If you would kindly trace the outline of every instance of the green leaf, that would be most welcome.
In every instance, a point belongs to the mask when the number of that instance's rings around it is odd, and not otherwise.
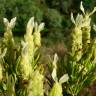
[[[95,32],[96,30],[96,25],[94,23],[93,28]]]
[[[3,83],[3,89],[6,90],[7,90],[7,87],[5,83]]]
[[[69,77],[68,74],[65,74],[60,78],[59,83],[61,84],[68,81]]]

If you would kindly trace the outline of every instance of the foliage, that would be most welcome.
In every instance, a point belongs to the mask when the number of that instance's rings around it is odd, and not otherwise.
[[[16,17],[12,19],[11,18],[10,22],[5,18],[3,19],[5,27],[5,31],[4,36],[1,40],[0,47],[0,91],[2,95],[7,96],[44,96],[45,89],[44,88],[44,79],[48,79],[44,76],[43,72],[44,68],[38,61],[40,57],[40,53],[38,51],[41,45],[41,36],[40,32],[44,29],[44,23],[37,24],[39,23],[35,22],[34,17],[33,17],[28,21],[26,29],[26,33],[25,33],[23,38],[21,38],[21,42],[16,42],[13,36],[12,31],[15,25],[16,19]],[[70,41],[71,48],[68,45],[68,49],[65,55],[59,61],[56,53],[54,57],[51,67],[49,64],[50,70],[52,73],[51,75],[53,83],[51,83],[52,86],[48,92],[47,96],[63,96],[63,93],[72,96],[76,96],[80,95],[80,91],[96,79],[96,77],[94,73],[95,72],[96,64],[96,40],[95,36],[91,41],[91,17],[96,10],[96,6],[91,13],[87,12],[86,12],[83,6],[82,2],[81,1],[80,9],[82,13],[78,13],[75,20],[72,12],[71,15],[71,20],[73,24],[71,32]],[[62,21],[57,14],[56,20],[55,18],[56,22],[54,20],[51,22],[52,19],[49,19],[53,27],[57,27],[57,26],[61,27],[61,23]],[[95,24],[93,27],[96,32]],[[55,23],[59,23],[57,25],[53,26]],[[11,3],[14,5],[12,1]],[[52,11],[53,13],[53,9],[51,9]]]
[[[0,91],[2,95],[9,96],[44,96],[44,90],[43,86],[44,80],[43,70],[42,66],[40,69],[40,66],[42,65],[38,64],[39,55],[40,57],[38,50],[41,45],[41,36],[40,31],[43,30],[44,26],[44,23],[39,24],[36,22],[34,22],[34,17],[33,17],[28,21],[26,29],[26,33],[25,34],[23,39],[22,37],[21,43],[16,43],[12,33],[12,29],[13,29],[15,25],[16,17],[12,19],[11,20],[9,23],[8,19],[4,18],[5,31],[4,36],[1,41],[0,50]],[[55,79],[57,73],[56,72],[56,67],[54,67],[52,74],[52,76],[55,82],[53,87],[52,88],[49,93],[49,96],[56,96],[57,92],[58,94],[58,96],[63,96],[62,92],[62,88],[61,84],[67,81],[68,79],[68,75],[66,74],[62,77],[61,78],[59,81]],[[56,66],[56,62],[57,60],[56,55],[54,58],[53,65]],[[59,91],[58,89],[59,86]],[[55,69],[55,73],[54,71]]]
[[[48,23],[49,23],[48,26],[52,27],[56,27],[54,28],[58,27],[60,28],[61,26],[62,28],[62,17],[58,11],[54,9],[48,9],[48,12],[45,18],[46,18]]]
[[[42,21],[43,17],[43,14],[39,7],[36,6],[35,2],[31,0],[26,0],[28,1],[24,0],[9,0],[11,1],[4,0],[0,0],[1,4],[0,2],[1,5],[0,8],[1,6],[0,11],[1,9],[1,12],[0,16],[1,14],[0,19],[1,17],[0,22],[2,21],[2,20],[2,16],[8,18],[10,20],[12,17],[16,16],[18,19],[16,25],[15,31],[20,31],[25,32],[24,26],[25,28],[26,25],[25,24],[27,23],[25,22],[29,20],[27,19],[33,16],[35,16],[37,21],[39,22]],[[2,22],[1,25],[4,26],[2,24],[4,23]],[[22,27],[19,27],[20,26]]]
[[[95,72],[96,64],[96,53],[95,55],[96,47],[96,38],[93,38],[93,40],[91,40],[91,15],[96,11],[96,7],[94,8],[92,12],[88,13],[89,12],[85,12],[82,2],[81,1],[80,9],[82,12],[82,14],[77,13],[79,14],[76,17],[76,21],[74,18],[72,12],[71,14],[71,18],[73,25],[71,33],[70,40],[71,44],[70,42],[71,47],[68,48],[68,52],[67,53],[64,57],[60,62],[62,63],[58,64],[58,77],[65,73],[65,72],[68,73],[69,78],[68,82],[64,88],[65,92],[67,91],[67,94],[70,94],[70,96],[76,96],[80,95],[80,91],[86,86],[96,79],[96,77],[94,73]],[[62,67],[63,65],[63,69]]]
[[[39,55],[36,55],[38,56],[34,58],[35,53],[38,48],[39,48],[41,42],[37,43],[39,41],[40,37],[39,33],[42,29],[44,27],[44,23],[42,23],[39,25],[35,22],[34,24],[34,18],[31,18],[28,23],[27,26],[26,31],[26,35],[25,33],[24,38],[18,46],[14,40],[12,33],[12,28],[13,28],[15,24],[16,18],[11,19],[10,23],[6,18],[4,18],[5,30],[4,37],[2,41],[1,48],[1,53],[2,57],[0,59],[3,69],[0,70],[1,72],[0,76],[4,76],[2,77],[1,78],[2,82],[1,88],[2,86],[4,93],[2,94],[6,93],[7,95],[8,96],[29,96],[33,94],[33,96],[38,96],[36,95],[43,96],[43,75],[40,75],[39,71],[36,69],[35,71],[35,68],[37,63],[36,59],[37,60]],[[40,84],[40,91],[36,92],[35,93],[36,84],[37,84],[38,89]],[[33,33],[39,34],[34,36],[33,37],[32,33],[35,26],[35,32]],[[36,36],[39,36],[39,39],[35,39],[38,37]],[[35,87],[31,87],[33,86],[33,83]],[[39,79],[37,78],[39,75]],[[37,79],[37,83],[36,81]],[[39,82],[39,86],[38,84]],[[35,43],[34,41],[35,40]],[[3,88],[4,87],[6,88]]]

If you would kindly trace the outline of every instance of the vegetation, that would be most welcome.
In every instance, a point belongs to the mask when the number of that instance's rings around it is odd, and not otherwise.
[[[65,27],[67,28],[71,25],[71,21],[67,18],[69,18],[69,15],[71,11],[75,13],[77,13],[79,10],[79,6],[80,0],[76,1],[78,0],[58,0],[60,1],[56,0],[26,0],[28,1],[24,0],[9,0],[11,1],[5,0],[0,0],[0,32],[4,32],[4,27],[2,17],[5,17],[9,19],[7,20],[12,20],[10,19],[16,16],[18,18],[17,20],[15,29],[13,31],[15,35],[21,35],[23,36],[25,32],[26,29],[24,29],[29,18],[32,18],[30,17],[34,16],[36,20],[40,23],[42,21],[44,21],[46,25],[44,30],[45,32],[47,28],[47,35],[51,33],[52,35],[53,31],[54,30],[50,30],[55,27],[58,28],[64,29]],[[94,5],[95,7],[96,2],[95,0],[83,0],[85,8],[90,10]],[[59,31],[58,29],[59,33],[64,34],[60,29]],[[54,34],[53,33],[54,38],[56,35],[54,37]],[[55,31],[53,32],[55,33]],[[56,15],[53,15],[54,14]]]
[[[6,6],[7,10],[8,11],[5,11],[7,17],[9,18],[3,18],[4,26],[5,30],[4,35],[1,39],[0,48],[0,95],[3,96],[80,96],[81,92],[85,87],[89,85],[94,81],[96,80],[95,67],[96,69],[96,37],[91,35],[92,30],[96,31],[96,25],[92,26],[91,19],[92,15],[96,12],[96,7],[94,7],[93,11],[89,12],[85,11],[85,9],[81,1],[80,7],[81,13],[78,13],[75,20],[73,13],[71,13],[71,19],[72,23],[71,32],[69,37],[69,42],[67,42],[66,46],[67,50],[66,50],[65,54],[58,58],[57,54],[55,53],[54,57],[51,61],[47,58],[49,63],[48,64],[41,64],[40,61],[41,55],[39,51],[41,44],[41,33],[40,33],[44,28],[44,23],[39,24],[35,21],[33,16],[29,21],[28,21],[24,35],[19,41],[15,41],[13,33],[13,28],[16,27],[14,26],[23,28],[25,27],[25,23],[27,20],[27,16],[21,15],[23,13],[17,15],[16,14],[15,12],[19,12],[19,8],[21,8],[22,12],[28,12],[30,16],[29,17],[33,14],[34,14],[38,22],[41,22],[44,18],[48,23],[46,30],[51,27],[56,28],[60,28],[62,30],[63,26],[62,22],[64,18],[62,16],[63,11],[62,6],[58,9],[53,9],[54,6],[59,6],[60,3],[61,5],[62,0],[60,0],[60,2],[56,0],[50,1],[50,3],[48,3],[46,0],[42,1],[42,3],[43,3],[47,2],[47,7],[50,4],[50,8],[47,11],[47,15],[42,12],[47,10],[46,9],[41,12],[39,7],[43,7],[42,6],[38,6],[38,7],[34,6],[35,2],[35,0],[31,1],[32,0],[28,0],[26,4],[25,4],[24,0],[10,1],[12,5],[16,6],[17,9],[12,12],[12,8],[7,8],[6,1],[8,0],[2,1]],[[20,5],[25,5],[23,4],[28,5],[33,4],[33,6],[29,7],[30,10],[24,10],[22,6]],[[18,19],[16,25],[16,17],[12,19],[11,19],[14,15],[21,19]],[[31,7],[33,9],[32,13],[30,13]],[[56,10],[61,10],[62,8],[62,13]],[[3,7],[3,5],[1,10],[5,10]],[[46,70],[46,66],[48,65],[48,69]],[[68,10],[69,9],[66,9],[66,14]],[[18,24],[20,24],[23,23],[21,26]],[[41,2],[41,1],[37,3],[39,4]],[[45,85],[46,81],[47,79],[47,85],[46,83]],[[10,19],[10,22],[7,20]],[[54,5],[54,1],[56,5]],[[54,18],[54,14],[56,15]],[[87,94],[83,94],[84,96]],[[14,4],[17,3],[17,5]],[[46,54],[43,55],[46,56]],[[14,6],[9,6],[12,7]],[[47,17],[42,17],[45,16]],[[49,77],[47,76],[50,75]],[[10,16],[11,13],[11,17]]]
[[[39,55],[37,51],[41,44],[41,39],[40,32],[43,28],[44,27],[44,23],[41,23],[39,26],[37,22],[34,22],[34,17],[31,18],[28,23],[26,29],[26,34],[25,34],[23,39],[22,39],[20,44],[16,44],[12,33],[12,29],[13,29],[15,25],[16,17],[12,19],[11,19],[10,23],[6,18],[4,18],[5,30],[4,37],[1,42],[0,53],[0,90],[2,95],[9,96],[44,96],[44,91],[43,86],[44,78],[42,68],[40,71],[39,67],[42,65],[38,65],[38,63]],[[58,92],[58,96],[62,96],[62,89],[61,84],[67,81],[68,79],[68,77],[66,73],[58,82],[56,75],[56,55],[54,58],[54,63],[53,61],[54,66],[53,73],[52,71],[52,76],[55,82],[53,87],[51,91],[50,93],[49,91],[49,96],[56,96]],[[59,89],[58,91],[58,87],[60,87]]]

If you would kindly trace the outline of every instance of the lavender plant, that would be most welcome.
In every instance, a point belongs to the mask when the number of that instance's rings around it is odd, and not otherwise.
[[[26,31],[26,35],[25,33],[23,40],[21,40],[21,43],[17,44],[14,39],[12,32],[12,28],[14,28],[16,19],[16,17],[12,19],[11,19],[10,23],[6,18],[4,18],[5,30],[4,37],[1,42],[0,49],[0,81],[1,79],[0,89],[2,94],[8,96],[44,96],[43,81],[43,74],[40,73],[37,67],[38,59],[39,55],[35,55],[38,53],[36,53],[38,49],[41,45],[41,39],[40,32],[43,28],[44,27],[44,23],[41,23],[39,26],[37,22],[34,22],[34,17],[32,17],[29,21],[27,25]]]
[[[4,18],[5,30],[4,36],[2,40],[1,39],[0,48],[0,91],[2,95],[7,96],[44,96],[44,76],[40,71],[38,67],[38,63],[39,53],[37,52],[39,48],[41,45],[41,38],[40,31],[43,30],[44,26],[44,23],[38,24],[38,23],[34,21],[34,17],[33,17],[28,21],[26,29],[26,32],[23,39],[22,39],[20,43],[16,43],[12,33],[12,29],[14,28],[16,20],[16,16],[15,18],[11,19],[10,23],[6,18]],[[53,63],[54,67],[53,69],[52,76],[55,82],[54,85],[50,91],[48,96],[63,96],[62,89],[62,88],[61,84],[67,81],[68,81],[68,75],[66,74],[59,79],[61,80],[56,79],[57,77],[56,73],[57,75],[56,69],[57,69],[56,65],[57,61],[57,55],[55,55]]]
[[[71,95],[69,96],[78,96],[80,95],[80,91],[86,86],[90,84],[95,78],[95,74],[94,74],[96,66],[96,58],[95,54],[96,48],[96,38],[93,38],[93,40],[91,40],[91,16],[96,10],[96,6],[93,11],[89,13],[87,12],[85,12],[82,2],[81,3],[80,8],[83,14],[79,14],[79,12],[77,16],[76,15],[76,20],[74,19],[73,14],[72,12],[71,14],[71,18],[72,22],[74,25],[72,29],[71,38],[71,48],[69,48],[70,51],[68,53],[65,61],[64,62],[64,72],[67,72],[69,77],[69,80],[67,84],[65,90],[66,88],[67,93]]]

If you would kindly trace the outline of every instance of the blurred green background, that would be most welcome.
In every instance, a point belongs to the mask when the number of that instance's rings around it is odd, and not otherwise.
[[[45,22],[45,28],[41,33],[44,40],[43,41],[45,45],[51,44],[53,42],[65,40],[65,36],[66,37],[68,36],[70,32],[71,22],[70,17],[70,13],[73,12],[75,16],[75,14],[80,11],[79,5],[80,7],[80,2],[81,0],[0,0],[0,34],[1,36],[4,32],[3,17],[5,17],[9,19],[9,20],[14,17],[17,17],[17,22],[14,30],[13,31],[14,35],[17,36],[23,36],[23,35],[25,32],[26,27],[25,27],[30,17],[34,16],[36,20],[40,23],[41,22]],[[94,6],[96,6],[96,0],[82,0],[85,8],[86,9],[89,11],[93,9]],[[94,22],[96,22],[96,16],[93,16]]]

